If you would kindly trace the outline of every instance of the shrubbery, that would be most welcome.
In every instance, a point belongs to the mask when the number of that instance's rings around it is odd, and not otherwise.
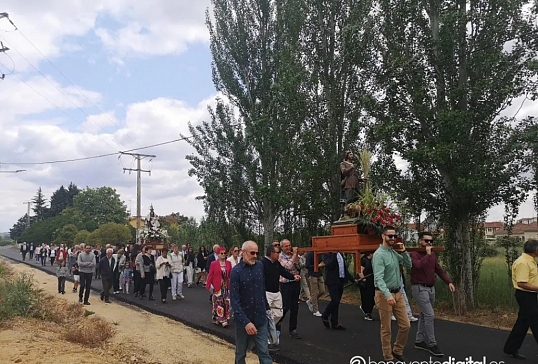
[[[10,266],[4,262],[0,260],[0,324],[14,317],[27,317],[54,323],[62,327],[62,337],[68,341],[81,344],[88,347],[98,347],[104,345],[114,334],[113,325],[99,317],[89,317],[89,312],[85,310],[81,304],[70,302],[50,295],[36,288],[32,276],[27,273],[14,273]]]
[[[37,301],[37,294],[33,286],[32,278],[28,273],[13,274],[8,268],[5,263],[1,262],[0,265],[0,323],[10,318],[18,316],[29,317]]]

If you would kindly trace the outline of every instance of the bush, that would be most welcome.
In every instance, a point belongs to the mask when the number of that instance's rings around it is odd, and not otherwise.
[[[11,277],[8,275],[3,276],[0,282],[0,323],[12,317],[21,316],[25,317],[30,315],[35,306],[37,296],[33,286],[33,281],[32,276],[26,273],[21,273]]]
[[[68,341],[93,348],[103,346],[115,333],[112,325],[108,322],[98,317],[88,318],[74,323],[65,327],[63,334],[63,337]]]
[[[499,253],[499,251],[494,247],[496,246],[486,245],[483,249],[483,253],[484,257],[496,257]]]

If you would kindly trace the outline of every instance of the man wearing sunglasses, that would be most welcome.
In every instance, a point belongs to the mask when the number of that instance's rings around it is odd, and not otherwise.
[[[273,362],[269,354],[268,343],[268,317],[269,305],[266,296],[266,292],[264,276],[264,268],[262,262],[258,261],[258,247],[256,243],[252,241],[246,241],[242,246],[242,259],[234,268],[231,273],[230,284],[230,296],[232,309],[236,323],[235,332],[235,341],[236,345],[235,356],[235,364],[245,364],[246,353],[249,346],[249,341],[253,340],[255,344],[258,357],[261,364],[272,364]]]
[[[406,269],[411,269],[411,259],[403,244],[396,244],[397,235],[394,227],[388,226],[384,228],[382,235],[383,242],[375,252],[372,259],[372,263],[374,275],[375,295],[375,302],[378,309],[381,323],[381,329],[380,331],[383,356],[386,361],[394,361],[394,359],[404,362],[403,350],[407,342],[410,327],[410,323],[407,312],[404,298],[401,289],[401,277],[400,266],[403,265]],[[393,313],[398,324],[398,331],[393,349],[391,346],[392,337],[391,328],[391,316]]]
[[[433,238],[430,232],[424,231],[419,234],[419,244],[421,248],[425,248],[425,252],[419,252],[415,251],[410,254],[412,262],[411,275],[412,294],[420,309],[420,313],[418,327],[415,342],[415,348],[430,352],[433,356],[442,357],[444,355],[438,347],[435,337],[434,330],[434,316],[433,305],[435,301],[435,280],[437,275],[448,285],[451,292],[455,292],[455,287],[448,276],[438,263],[436,255],[432,252]]]

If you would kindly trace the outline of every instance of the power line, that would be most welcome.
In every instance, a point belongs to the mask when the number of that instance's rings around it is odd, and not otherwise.
[[[170,144],[189,139],[195,136],[188,136],[168,141],[138,148],[134,148],[129,150],[112,153],[103,154],[94,156],[77,158],[71,159],[51,161],[39,162],[0,162],[0,165],[39,165],[54,164],[74,162],[101,158],[125,154],[131,152],[160,146]]]

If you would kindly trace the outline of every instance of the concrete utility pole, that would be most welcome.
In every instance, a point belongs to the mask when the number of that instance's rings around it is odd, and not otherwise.
[[[151,170],[141,170],[141,158],[156,158],[156,155],[149,155],[134,153],[127,153],[121,152],[122,155],[129,155],[134,157],[137,161],[137,168],[135,169],[127,168],[123,168],[123,171],[129,171],[130,174],[133,170],[137,172],[137,206],[136,229],[136,243],[139,244],[139,232],[141,220],[141,172],[146,172],[151,176]]]
[[[26,228],[27,230],[30,226],[30,210],[32,202],[30,201],[22,203],[25,204],[27,204],[27,223]]]

